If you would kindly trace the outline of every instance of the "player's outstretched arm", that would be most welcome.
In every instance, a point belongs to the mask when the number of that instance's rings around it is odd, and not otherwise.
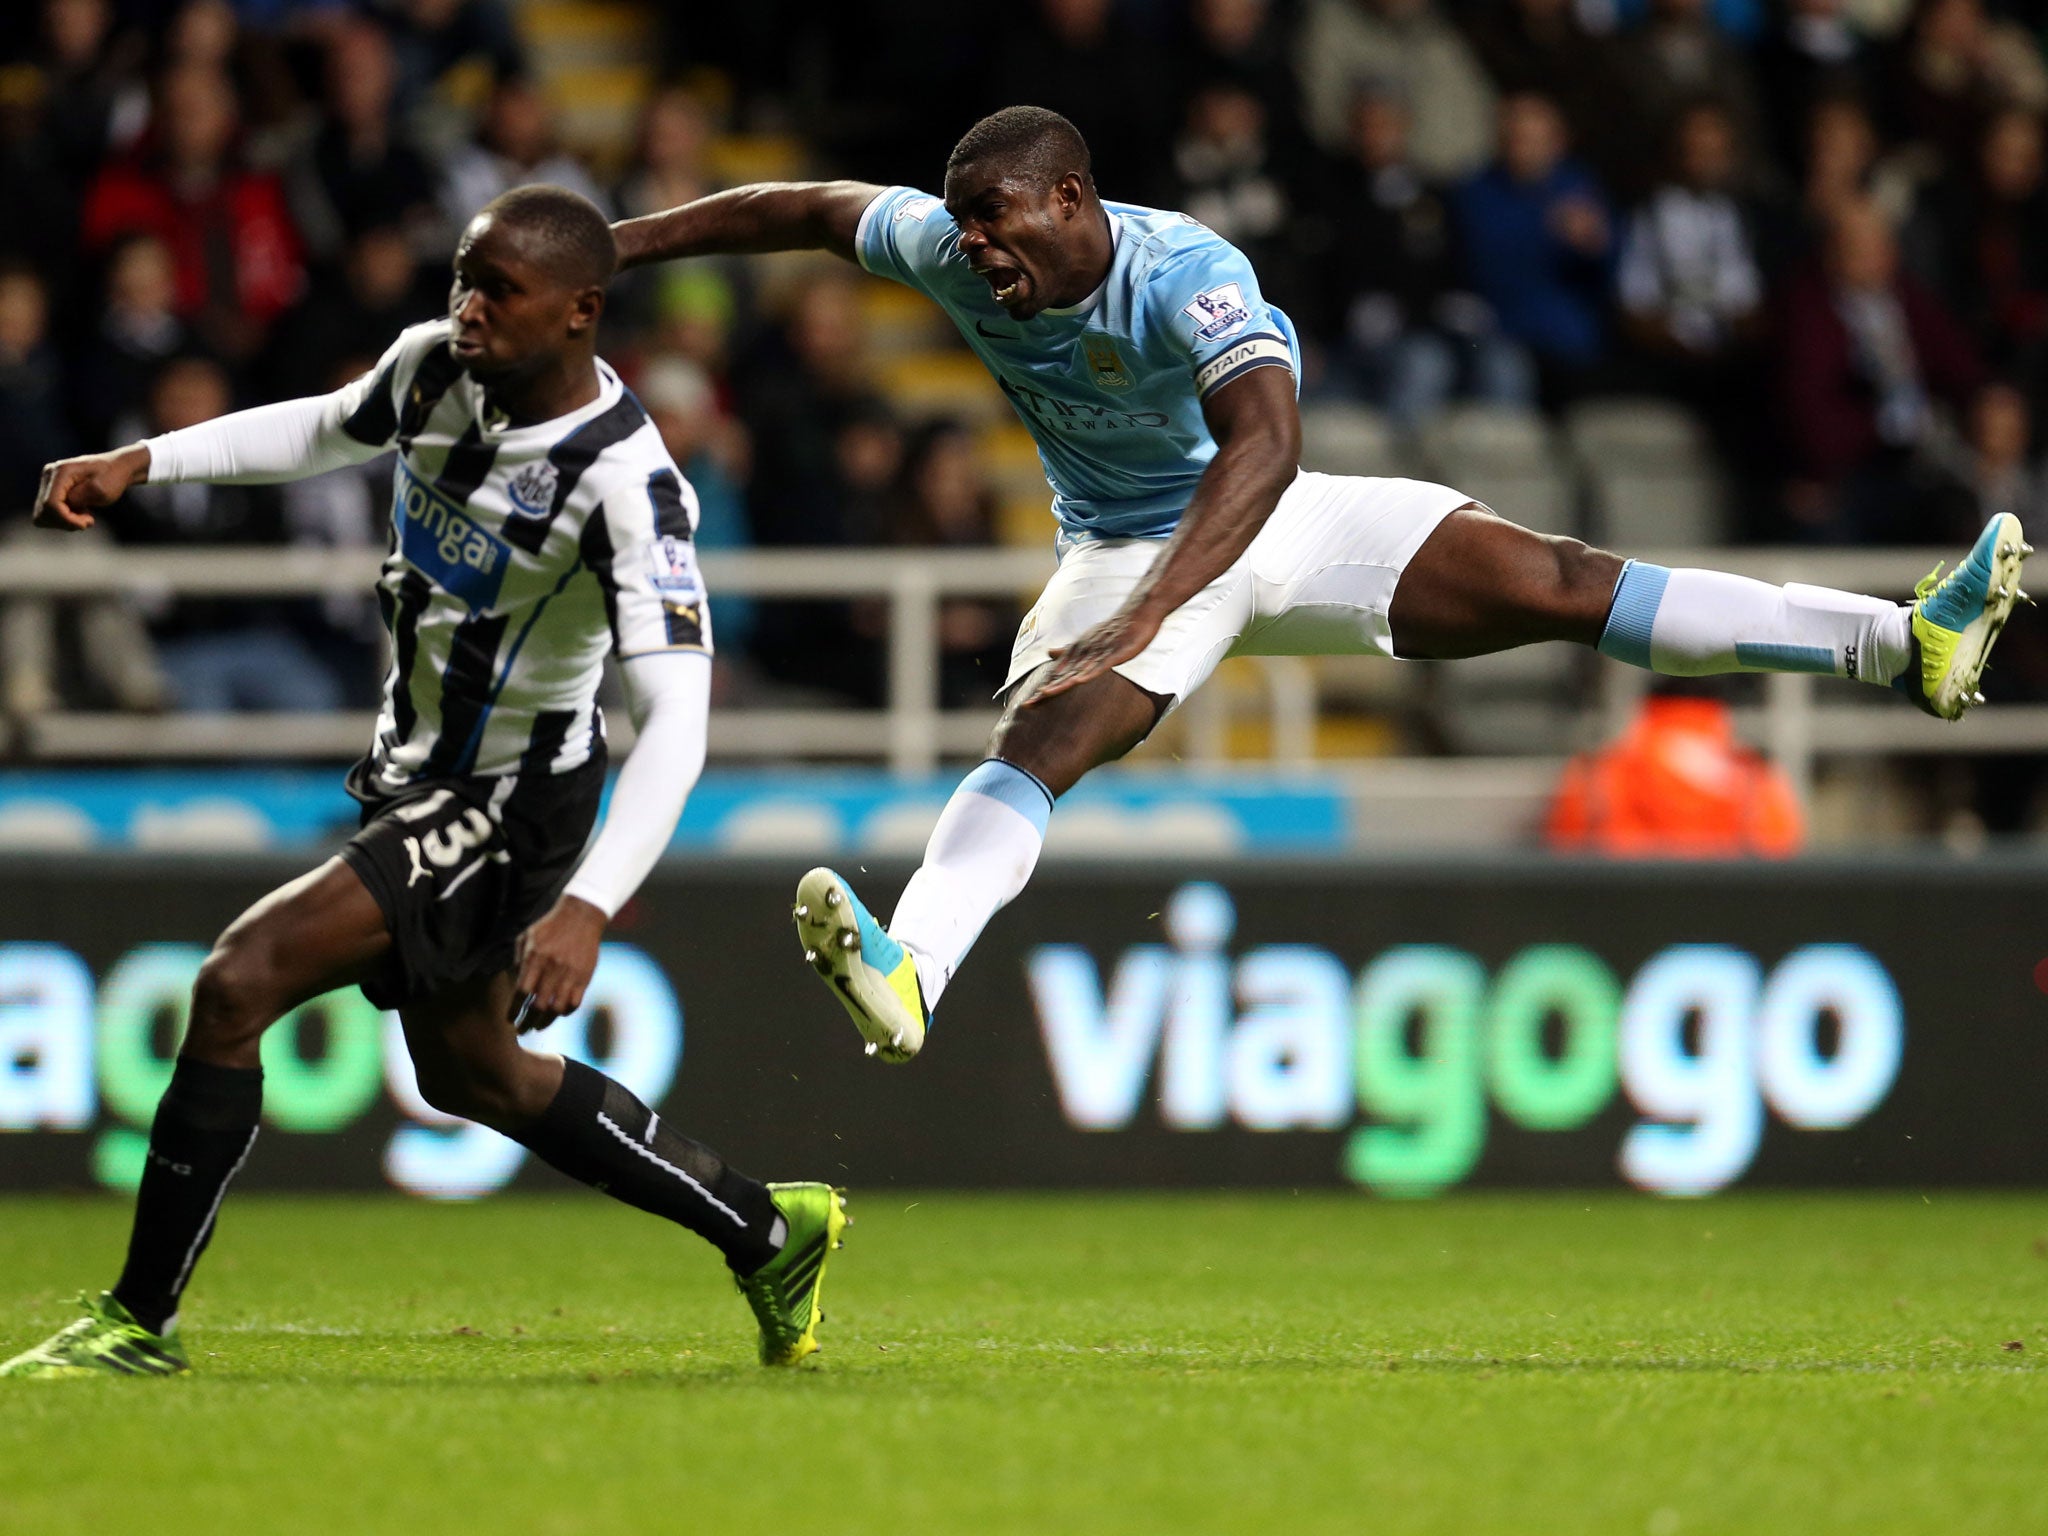
[[[731,189],[668,210],[612,225],[621,268],[698,255],[818,249],[855,261],[855,239],[861,215],[884,188],[862,182],[836,181],[816,183],[762,183]]]
[[[93,509],[109,506],[134,486],[146,481],[263,484],[302,478],[376,457],[389,434],[382,431],[351,431],[350,424],[366,397],[381,384],[382,373],[373,373],[333,394],[290,400],[237,412],[112,451],[54,462],[44,467],[33,516],[36,526],[75,531],[93,526]]]
[[[711,671],[710,656],[702,651],[679,649],[624,658],[619,665],[637,735],[635,744],[619,774],[602,828],[556,904],[523,933],[518,943],[516,996],[525,1007],[514,1021],[523,1030],[538,1028],[578,1007],[594,972],[606,923],[632,895],[668,845],[684,805],[705,761]]]
[[[1076,687],[1139,655],[1156,635],[1165,618],[1231,567],[1250,545],[1299,471],[1300,427],[1292,370],[1279,366],[1258,367],[1219,387],[1203,401],[1204,416],[1218,447],[1165,550],[1116,613],[1056,655],[1053,669],[1026,707]]]
[[[121,449],[59,461],[44,466],[33,514],[35,526],[75,532],[91,527],[96,521],[92,510],[113,504],[131,487],[147,479],[151,456],[146,446],[138,443]]]

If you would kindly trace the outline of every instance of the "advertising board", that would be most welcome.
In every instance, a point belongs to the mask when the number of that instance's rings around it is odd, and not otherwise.
[[[875,1186],[1355,1186],[1389,1196],[1421,1196],[1465,1185],[1590,1187],[1617,1183],[1677,1196],[1749,1185],[1987,1185],[2047,1183],[2048,935],[2033,918],[2044,871],[2034,863],[1603,867],[1531,859],[1483,863],[1234,865],[1195,879],[1182,867],[1050,867],[989,930],[940,1006],[926,1053],[906,1068],[875,1064],[798,956],[786,909],[797,869],[749,862],[664,865],[616,926],[585,1009],[528,1042],[593,1061],[750,1172]],[[193,974],[213,933],[296,864],[82,859],[0,867],[0,1188],[122,1187],[133,1182]],[[395,1187],[450,1198],[555,1179],[494,1133],[448,1121],[420,1100],[394,1020],[349,991],[308,1004],[265,1041],[267,1131],[242,1178],[252,1188]],[[858,875],[885,912],[906,873],[899,865]]]

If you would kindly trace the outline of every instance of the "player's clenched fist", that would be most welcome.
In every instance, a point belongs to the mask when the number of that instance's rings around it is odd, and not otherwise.
[[[91,527],[96,522],[90,509],[104,507],[119,499],[130,487],[145,480],[149,466],[149,451],[140,444],[121,449],[58,461],[44,466],[33,516],[35,526],[75,531]]]

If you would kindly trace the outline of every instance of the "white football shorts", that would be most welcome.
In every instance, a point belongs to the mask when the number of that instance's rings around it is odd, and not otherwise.
[[[1114,669],[1140,687],[1177,705],[1199,687],[1221,661],[1232,655],[1393,655],[1387,609],[1404,568],[1445,516],[1475,499],[1447,486],[1406,479],[1332,476],[1303,470],[1285,491],[1271,517],[1236,564],[1170,615],[1146,651]],[[1164,539],[1062,539],[1060,566],[1019,628],[1004,688],[1005,692],[1119,608],[1167,543]]]

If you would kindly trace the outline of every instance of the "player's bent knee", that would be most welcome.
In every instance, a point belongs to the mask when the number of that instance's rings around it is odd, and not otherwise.
[[[185,1048],[205,1056],[236,1055],[252,1050],[266,1028],[278,1018],[284,1008],[275,968],[251,945],[223,942],[216,945],[201,965],[194,984]]]
[[[1023,685],[991,735],[988,754],[1032,774],[1057,797],[1095,767],[1122,758],[1143,741],[1164,714],[1171,700],[1143,689],[1114,672],[1053,699],[1033,704],[1033,692],[1050,665]]]
[[[416,1075],[419,1092],[428,1105],[441,1113],[495,1127],[505,1121],[503,1095],[494,1091],[494,1084],[462,1063],[451,1061],[430,1066],[416,1061]]]
[[[478,1061],[452,1055],[430,1063],[414,1062],[420,1094],[433,1109],[506,1132],[531,1124],[546,1109],[548,1096],[534,1072],[525,1070],[527,1053],[518,1051],[518,1062]]]

